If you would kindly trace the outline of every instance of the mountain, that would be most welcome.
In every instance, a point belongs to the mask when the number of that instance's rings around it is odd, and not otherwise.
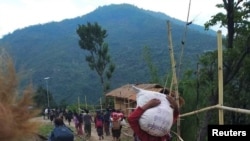
[[[168,45],[167,25],[167,21],[170,21],[175,57],[177,61],[180,56],[182,47],[183,49],[182,73],[186,69],[193,69],[197,60],[197,56],[207,50],[214,50],[216,47],[216,31],[204,31],[203,27],[196,25],[189,25],[185,31],[186,23],[171,17],[162,13],[141,9],[135,6],[127,4],[112,5],[104,6],[98,8],[92,12],[82,16],[70,19],[66,19],[59,22],[52,22],[30,26],[22,29],[17,30],[12,33],[5,36],[0,40],[0,46],[6,50],[13,57],[17,70],[22,74],[20,78],[21,87],[31,82],[35,86],[41,86],[46,87],[45,77],[51,77],[48,81],[48,89],[57,101],[76,102],[79,95],[81,101],[86,96],[88,102],[96,105],[101,94],[101,86],[99,78],[95,72],[90,70],[85,60],[86,51],[80,49],[78,42],[79,38],[76,32],[77,26],[89,22],[97,22],[102,28],[107,30],[108,36],[105,42],[109,43],[110,53],[112,59],[116,65],[116,69],[112,78],[111,88],[113,89],[129,83],[147,83],[151,77],[147,66],[143,58],[143,50],[146,45],[150,50],[153,61],[158,68],[160,76],[164,77],[167,73],[171,73],[171,68]]]

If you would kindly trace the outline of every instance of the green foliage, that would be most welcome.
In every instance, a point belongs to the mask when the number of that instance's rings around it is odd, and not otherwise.
[[[71,104],[67,106],[67,110],[74,111],[78,112],[79,111],[78,106],[78,104],[74,103],[76,104]]]
[[[39,134],[43,135],[43,136],[48,138],[50,134],[54,127],[53,124],[49,123],[50,124],[42,124],[44,125],[40,127],[39,130]]]
[[[150,83],[158,83],[160,82],[159,78],[158,71],[154,64],[153,64],[150,52],[151,52],[150,49],[146,46],[145,45],[143,52],[143,57],[149,69],[151,80],[150,78]]]
[[[212,18],[204,24],[205,28],[208,29],[212,26],[220,24],[219,25],[222,27],[228,28],[228,21],[229,17],[232,18],[232,19],[234,23],[234,30],[237,35],[237,36],[242,37],[242,35],[248,35],[249,31],[250,22],[249,19],[249,15],[250,5],[249,1],[237,1],[231,0],[231,4],[227,1],[226,1],[221,4],[219,4],[215,5],[219,8],[223,8],[226,12],[227,13],[222,13],[222,12],[215,14],[217,15],[212,16]],[[234,9],[231,11],[229,11],[229,8]],[[229,13],[230,12],[232,13]]]
[[[48,91],[48,95],[47,92],[47,90],[40,86],[39,86],[36,91],[34,98],[34,102],[35,102],[37,107],[43,108],[48,107],[48,100],[49,100],[50,106],[51,107],[56,107],[56,101],[55,103],[53,96],[52,98],[52,94]],[[49,95],[49,99],[48,98]]]
[[[69,102],[68,103],[66,99],[61,100],[58,104],[57,104],[59,108],[66,108],[68,106]]]
[[[88,63],[91,70],[95,70],[99,76],[103,87],[103,93],[104,93],[110,88],[109,85],[109,81],[115,69],[115,67],[114,63],[112,63],[110,55],[108,54],[109,52],[108,44],[103,42],[105,41],[104,40],[107,36],[106,30],[102,29],[100,25],[97,24],[99,23],[90,24],[92,23],[88,22],[87,25],[79,25],[77,31],[77,33],[80,37],[79,44],[81,48],[88,51],[89,55],[86,56],[86,60]]]
[[[43,87],[38,87],[38,89],[36,91],[36,95],[34,96],[34,100],[36,104],[36,106],[43,108],[42,107],[44,108],[48,106],[47,101],[47,93],[46,89],[42,88]]]
[[[79,108],[82,110],[86,109],[87,110],[91,111],[95,111],[95,106],[94,105],[90,105],[85,103],[80,103],[80,105],[77,104],[79,103],[74,103],[76,104],[71,104],[66,107],[68,111],[69,110],[75,112],[79,112]]]
[[[142,58],[143,47],[147,45],[150,50],[152,62],[157,69],[159,76],[164,79],[166,72],[171,75],[169,56],[167,45],[166,20],[170,20],[172,26],[173,44],[175,48],[175,53],[180,52],[180,38],[183,32],[183,28],[187,23],[176,19],[162,13],[145,10],[139,8],[132,5],[123,4],[111,5],[100,7],[89,14],[74,18],[61,21],[35,25],[14,31],[13,33],[5,36],[0,40],[0,46],[7,50],[14,59],[17,71],[24,71],[29,74],[22,77],[20,81],[22,86],[27,86],[31,81],[34,86],[41,86],[46,88],[43,78],[50,75],[49,90],[56,102],[60,105],[61,101],[67,101],[67,103],[75,103],[78,97],[86,95],[88,103],[94,104],[99,98],[102,91],[102,87],[100,87],[99,78],[88,66],[84,58],[90,54],[85,50],[83,51],[78,44],[78,38],[76,34],[76,29],[79,24],[83,24],[89,22],[93,23],[96,22],[108,31],[108,37],[104,40],[108,43],[110,55],[115,64],[115,71],[110,76],[111,73],[103,74],[112,79],[109,86],[111,90],[126,84],[139,83],[147,83],[151,80],[149,72],[147,65]],[[195,56],[207,50],[214,50],[216,46],[215,31],[204,31],[203,27],[193,24],[189,27],[185,49],[182,69],[185,70],[187,67],[191,69],[194,67],[196,60]],[[167,80],[171,80],[169,76]]]
[[[231,107],[237,108],[248,109],[250,108],[249,102],[248,85],[250,84],[248,72],[249,70],[249,50],[250,46],[249,41],[250,37],[249,33],[250,29],[249,14],[249,10],[250,6],[249,1],[242,1],[226,0],[221,4],[216,5],[219,8],[224,8],[226,11],[226,13],[219,13],[212,17],[205,25],[206,29],[210,28],[209,27],[220,23],[220,25],[227,28],[228,32],[227,36],[223,39],[223,97],[224,105]],[[199,91],[203,91],[199,95],[199,106],[200,108],[214,105],[218,103],[218,90],[222,88],[218,88],[218,55],[216,50],[211,52],[207,52],[202,55],[199,60],[200,66],[198,83],[199,81]],[[211,111],[201,115],[203,120],[198,123],[200,130],[197,136],[200,136],[201,140],[205,139],[205,135],[206,129],[201,127],[207,126],[207,124],[218,124],[218,118],[211,118],[214,117],[218,117],[218,111]],[[224,124],[249,124],[250,116],[245,114],[238,113],[236,112],[224,111]]]

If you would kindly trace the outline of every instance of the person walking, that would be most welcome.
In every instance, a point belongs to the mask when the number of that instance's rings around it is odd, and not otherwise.
[[[121,121],[123,117],[122,118],[118,112],[112,112],[110,120],[111,120],[111,129],[112,133],[113,141],[119,141],[120,139],[122,125],[121,127]]]
[[[53,123],[53,119],[54,120],[56,116],[55,115],[55,111],[52,109],[50,109],[49,112],[49,118],[52,124]]]
[[[107,109],[104,115],[104,129],[106,136],[109,136],[110,134],[110,111],[111,110]]]
[[[79,134],[80,136],[83,135],[82,125],[83,121],[81,114],[79,114],[76,112],[75,111],[73,115],[73,119],[75,126],[75,128],[78,136]]]
[[[80,112],[80,114],[77,114],[77,118],[78,122],[76,127],[77,129],[77,135],[78,135],[82,136],[83,134],[83,126],[82,128],[83,124],[83,116]]]
[[[58,117],[56,119],[55,117],[54,123],[55,127],[52,131],[49,137],[48,141],[74,141],[74,137],[73,133],[64,123],[62,118]]]
[[[69,110],[68,112],[67,110],[65,117],[68,123],[69,126],[73,118],[73,114],[71,110]]]
[[[78,115],[75,111],[73,114],[73,119],[75,130],[77,131],[78,118],[77,117]]]
[[[104,139],[103,132],[103,121],[104,123],[103,119],[102,114],[98,112],[97,113],[97,114],[94,120],[95,124],[95,126],[97,133],[99,137],[99,141],[100,140]]]
[[[86,112],[84,116],[83,114],[84,131],[85,133],[87,138],[89,138],[91,135],[91,124],[93,121],[91,115],[89,115],[89,111],[87,110],[84,111]]]
[[[46,108],[44,110],[43,116],[44,114],[43,118],[45,119],[46,116],[47,118],[48,119],[49,119],[48,116],[49,118],[48,113],[49,115],[49,110],[50,109]]]

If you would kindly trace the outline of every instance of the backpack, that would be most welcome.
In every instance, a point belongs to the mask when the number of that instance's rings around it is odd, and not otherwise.
[[[97,118],[96,121],[96,127],[102,127],[103,125],[103,124],[102,120]]]
[[[116,130],[121,128],[121,121],[119,120],[114,120],[116,121],[112,121],[112,129],[115,129]]]
[[[55,127],[53,133],[54,137],[53,135],[53,140],[51,141],[74,141],[74,137],[73,133],[68,127],[64,126],[58,126],[60,127]]]

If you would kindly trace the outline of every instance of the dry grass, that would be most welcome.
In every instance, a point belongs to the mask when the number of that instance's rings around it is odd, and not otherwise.
[[[0,141],[25,141],[34,140],[36,137],[35,133],[38,133],[39,126],[40,126],[39,122],[32,121],[30,120],[38,114],[40,110],[31,110],[30,107],[33,103],[32,97],[34,93],[31,86],[28,86],[26,89],[19,93],[18,88],[18,77],[11,59],[8,55],[2,54],[0,57],[0,128]]]

